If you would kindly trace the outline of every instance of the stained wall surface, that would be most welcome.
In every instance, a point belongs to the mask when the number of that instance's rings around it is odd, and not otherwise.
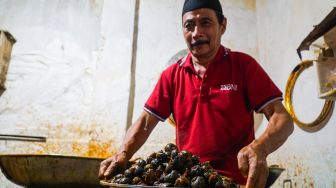
[[[6,85],[7,89],[0,99],[0,118],[1,134],[18,134],[47,137],[47,143],[16,142],[12,141],[0,141],[0,154],[15,153],[52,154],[100,157],[106,157],[114,154],[125,133],[129,87],[133,26],[134,1],[31,1],[27,1],[0,1],[0,29],[8,31],[18,40],[13,49]],[[14,187],[1,176],[1,187]]]
[[[265,69],[277,83],[283,92],[284,91],[289,74],[300,61],[298,56],[296,50],[305,37],[315,28],[313,26],[319,24],[333,8],[336,4],[336,0],[329,0],[315,1],[311,0],[305,1],[301,0],[293,1],[288,0],[278,1],[256,0],[256,12],[259,54],[260,61]],[[335,123],[335,114],[334,112],[328,123],[320,131],[313,133],[307,133],[296,126],[293,134],[288,140],[285,145],[277,151],[270,155],[269,163],[275,164],[279,164],[286,169],[274,187],[282,187],[283,180],[288,179],[292,180],[293,187],[336,187],[336,164],[334,160],[335,153],[336,141],[334,134],[336,130]],[[307,122],[311,122],[316,119],[323,107],[324,101],[318,98],[318,86],[316,68],[315,66],[303,72],[298,79],[294,88],[293,95],[293,103],[296,114],[301,121]],[[311,58],[308,52],[304,52],[304,59]],[[262,125],[256,134],[262,133],[264,127]],[[266,122],[264,119],[263,123],[265,126]]]

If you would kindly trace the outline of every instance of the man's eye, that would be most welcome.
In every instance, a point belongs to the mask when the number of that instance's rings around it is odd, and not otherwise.
[[[194,24],[188,23],[187,24],[186,23],[184,27],[188,30],[192,30],[194,28]]]
[[[210,26],[211,24],[211,22],[207,21],[203,22],[200,24],[203,26]]]

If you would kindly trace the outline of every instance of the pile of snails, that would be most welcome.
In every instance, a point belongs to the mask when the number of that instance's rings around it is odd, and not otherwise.
[[[153,153],[144,159],[140,158],[129,162],[128,167],[124,172],[116,175],[110,181],[110,183],[148,186],[167,187],[175,187],[208,188],[236,188],[238,185],[228,178],[225,178],[214,171],[209,162],[201,163],[198,157],[187,151],[178,151],[177,147],[174,144],[170,143],[163,148],[165,149]]]

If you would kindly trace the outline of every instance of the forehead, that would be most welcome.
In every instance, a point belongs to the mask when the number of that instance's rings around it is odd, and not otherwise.
[[[198,20],[206,18],[208,19],[212,19],[212,20],[216,19],[216,14],[214,10],[207,8],[200,8],[202,9],[198,9],[185,13],[182,18],[182,22],[184,22],[190,20]]]

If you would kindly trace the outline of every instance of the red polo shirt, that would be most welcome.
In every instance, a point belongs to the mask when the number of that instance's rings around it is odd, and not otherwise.
[[[172,113],[176,123],[176,144],[180,150],[188,150],[201,158],[201,161],[210,161],[214,168],[219,172],[234,179],[241,184],[245,184],[246,180],[239,172],[237,160],[237,155],[240,149],[254,140],[253,110],[259,112],[266,105],[273,101],[282,99],[282,93],[276,86],[265,72],[253,58],[243,53],[231,51],[221,46],[214,59],[209,65],[203,79],[198,76],[192,64],[191,54],[181,59],[176,63],[164,70],[154,90],[145,105],[144,109],[158,118],[163,121]]]

